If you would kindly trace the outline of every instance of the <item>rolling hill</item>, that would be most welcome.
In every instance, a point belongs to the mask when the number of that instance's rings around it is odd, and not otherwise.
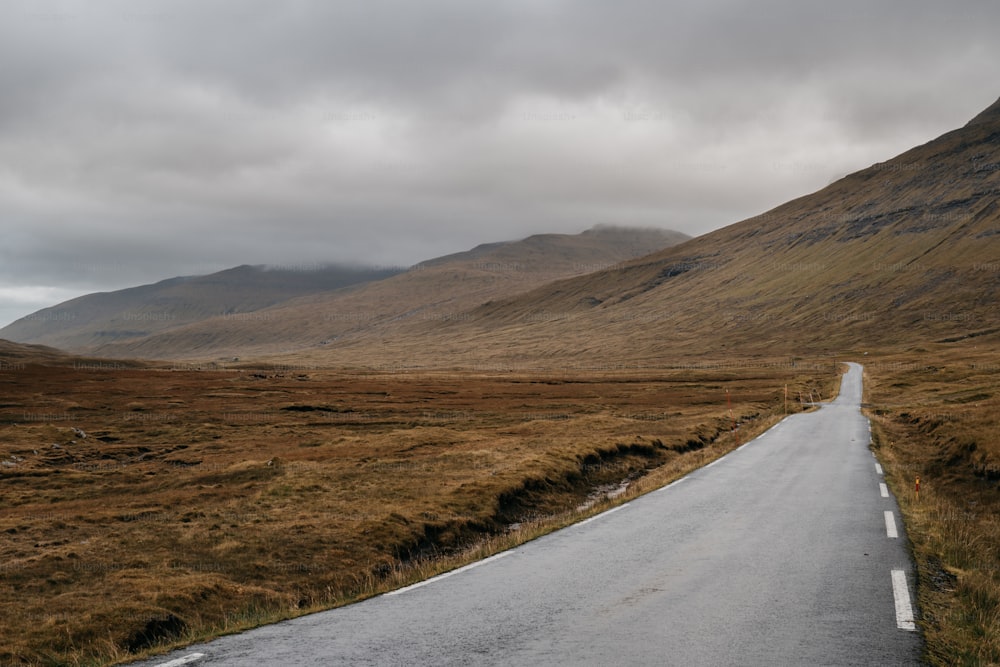
[[[199,279],[179,279],[119,292],[86,296],[36,313],[0,331],[0,336],[23,342],[42,342],[86,355],[170,359],[213,359],[323,348],[353,339],[375,340],[413,322],[446,322],[465,318],[464,312],[488,300],[508,297],[569,276],[580,275],[610,267],[688,239],[687,235],[663,230],[599,226],[577,235],[543,234],[516,241],[481,245],[469,251],[426,261],[403,273],[336,289],[334,285],[323,285],[308,274],[293,275],[246,266]],[[291,294],[288,284],[300,288],[300,295]]]
[[[70,351],[84,352],[115,341],[136,339],[212,317],[239,318],[248,313],[292,298],[382,279],[399,273],[404,269],[383,269],[331,265],[296,268],[278,268],[245,265],[204,276],[176,277],[151,284],[110,292],[89,294],[28,315],[0,330],[0,337],[19,342],[42,344]]]
[[[6,340],[0,339],[0,370],[21,370],[28,364],[36,364],[57,365],[70,362],[72,359],[60,351],[56,349],[40,345],[23,345]]]

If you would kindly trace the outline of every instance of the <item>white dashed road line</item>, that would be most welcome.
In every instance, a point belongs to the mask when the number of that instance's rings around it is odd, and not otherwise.
[[[893,512],[885,510],[884,515],[886,527],[887,537],[892,538],[898,538],[897,530]]]
[[[894,598],[897,627],[902,630],[915,631],[916,629],[911,601],[905,573],[903,570],[892,570],[891,574]]]
[[[916,627],[909,589],[907,584],[905,572],[901,570],[895,569],[891,571],[897,628],[908,631],[916,631]],[[899,538],[893,511],[884,511],[884,516],[887,538]],[[879,485],[880,497],[889,498],[889,491],[886,483],[880,481]],[[878,475],[884,475],[882,466],[876,462],[875,468]]]

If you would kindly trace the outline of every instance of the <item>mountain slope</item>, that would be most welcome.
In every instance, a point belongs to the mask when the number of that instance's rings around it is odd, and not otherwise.
[[[469,251],[427,261],[402,274],[356,286],[304,296],[256,310],[209,317],[190,324],[109,341],[91,340],[75,350],[109,357],[172,358],[230,358],[234,356],[273,354],[289,350],[324,348],[351,339],[376,340],[413,322],[446,322],[464,318],[463,312],[491,299],[508,297],[564,277],[600,270],[688,239],[687,235],[663,230],[598,227],[576,235],[553,234],[537,235],[518,241],[483,245]]]
[[[789,355],[954,341],[973,336],[996,336],[1000,323],[1000,101],[962,128],[760,215],[625,265],[544,286],[514,298],[490,302],[448,322],[414,323],[373,348],[367,340],[348,341],[310,357],[320,363],[338,364],[353,361],[422,365],[498,363],[572,364],[663,363],[680,355],[734,352],[747,355]]]
[[[274,268],[244,265],[205,276],[173,278],[156,283],[111,292],[90,294],[41,310],[0,329],[0,336],[16,341],[44,344],[63,349],[81,352],[118,340],[139,338],[216,316],[238,318],[245,314],[292,298],[385,278],[399,273],[401,269],[380,269],[337,266],[294,268]]]

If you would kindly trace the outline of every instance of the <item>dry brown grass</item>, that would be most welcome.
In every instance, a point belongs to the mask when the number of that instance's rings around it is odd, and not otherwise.
[[[733,370],[552,373],[542,375],[354,374],[342,372],[206,372],[13,366],[0,371],[4,400],[0,410],[0,530],[3,534],[0,603],[7,612],[0,620],[2,664],[104,664],[181,643],[333,606],[420,578],[598,511],[607,503],[595,491],[654,472],[629,492],[639,493],[707,462],[736,445],[725,401],[728,388],[744,439],[769,424],[782,409],[781,387],[830,395],[837,378],[832,362]]]
[[[918,566],[921,627],[927,640],[927,660],[936,665],[1000,665],[1000,442],[997,437],[997,416],[1000,412],[1000,370],[996,345],[970,341],[958,346],[930,346],[880,359],[865,368],[878,455],[882,459],[888,479],[900,503]],[[915,490],[915,478],[920,477],[919,500]]]

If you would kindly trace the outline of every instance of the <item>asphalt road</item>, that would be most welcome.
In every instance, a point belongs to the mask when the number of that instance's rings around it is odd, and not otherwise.
[[[919,665],[920,636],[913,628],[908,596],[913,592],[913,572],[895,499],[883,495],[881,472],[869,450],[869,424],[860,412],[862,368],[852,363],[837,400],[813,413],[792,416],[741,449],[657,492],[459,572],[357,604],[200,644],[144,664],[239,665],[742,665]]]

